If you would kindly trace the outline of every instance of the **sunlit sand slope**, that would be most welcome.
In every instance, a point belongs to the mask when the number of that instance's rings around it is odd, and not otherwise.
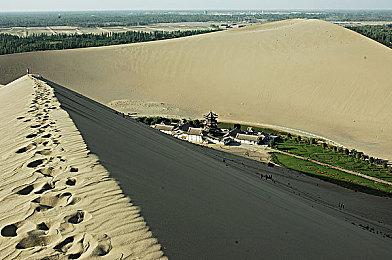
[[[377,156],[392,159],[392,123],[390,117],[392,110],[392,83],[389,70],[392,66],[392,50],[358,34],[333,24],[317,20],[290,20],[239,29],[173,40],[127,45],[74,50],[19,54],[0,57],[0,83],[6,83],[20,75],[29,67],[35,72],[101,102],[130,99],[166,102],[188,111],[197,117],[211,108],[225,119],[259,122],[299,129],[317,134]]]
[[[123,194],[117,183],[109,177],[107,170],[100,164],[97,157],[89,152],[80,134],[66,112],[61,108],[52,88],[39,81],[26,76],[0,89],[0,134],[0,172],[1,176],[0,189],[0,227],[1,231],[0,242],[0,259],[159,259],[164,255],[140,213],[140,209],[132,204],[129,198]]]

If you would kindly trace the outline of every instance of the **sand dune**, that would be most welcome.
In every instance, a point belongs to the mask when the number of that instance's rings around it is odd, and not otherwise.
[[[254,259],[299,258],[303,259],[328,258],[384,258],[391,254],[390,241],[385,235],[392,232],[390,215],[391,204],[390,199],[361,194],[305,176],[283,171],[279,169],[273,170],[257,162],[251,162],[224,154],[218,154],[211,149],[190,144],[163,134],[131,119],[125,119],[110,109],[83,96],[77,94],[52,82],[47,83],[55,89],[55,94],[62,106],[69,114],[82,135],[90,151],[98,156],[100,162],[120,184],[124,193],[130,196],[140,208],[151,229],[162,245],[167,256],[174,259]],[[257,167],[264,174],[273,174],[275,182],[262,180],[257,174]],[[347,204],[347,209],[343,211],[336,209],[339,201]],[[228,157],[227,165],[221,162],[224,155]],[[374,227],[373,233],[368,231]]]
[[[52,88],[37,80],[33,80],[30,76],[26,76],[0,89],[1,114],[0,118],[1,140],[0,138],[1,157],[0,170],[1,174],[0,193],[0,206],[2,210],[0,217],[0,259],[89,259],[93,258],[114,259],[157,259],[164,255],[140,213],[140,209],[131,203],[129,198],[124,195],[116,182],[110,178],[106,169],[99,163],[98,158],[90,153],[80,134],[66,112],[61,109]]]
[[[361,194],[299,174],[267,167],[262,164],[187,143],[163,134],[131,119],[124,119],[109,108],[52,82],[33,80],[26,76],[0,89],[1,116],[1,164],[2,180],[0,195],[1,217],[0,255],[6,259],[35,259],[51,255],[55,258],[85,258],[129,259],[149,259],[162,257],[160,246],[152,236],[151,231],[163,246],[165,254],[174,259],[254,259],[299,258],[303,259],[328,258],[368,258],[387,259],[392,252],[390,245],[392,228],[390,199]],[[273,174],[274,181],[259,180],[258,172]],[[342,210],[337,208],[338,202],[344,202],[348,209]],[[228,156],[227,164],[222,163],[222,156]],[[131,204],[130,197],[140,208]]]
[[[115,100],[141,100],[167,103],[190,112],[196,117],[212,108],[225,119],[264,123],[299,129],[326,137],[348,146],[353,146],[370,154],[392,159],[392,124],[389,119],[392,111],[392,105],[389,101],[392,93],[389,71],[392,66],[392,51],[386,47],[347,29],[320,20],[290,20],[186,38],[146,43],[85,49],[7,55],[0,57],[0,83],[6,83],[20,76],[28,66],[35,72],[101,102],[108,103]]]

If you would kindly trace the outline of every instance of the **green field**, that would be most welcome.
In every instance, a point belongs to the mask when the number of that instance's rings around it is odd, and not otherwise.
[[[284,154],[276,153],[271,153],[272,157],[275,162],[284,166],[288,168],[302,172],[327,181],[349,188],[354,190],[368,193],[378,195],[386,195],[392,193],[392,186],[390,185],[379,183],[354,175],[337,170],[333,169],[308,161],[289,156]]]
[[[387,181],[392,181],[392,175],[389,171],[389,169],[383,169],[381,165],[371,164],[367,161],[361,160],[345,154],[343,153],[336,152],[329,148],[324,149],[321,145],[312,145],[308,143],[304,142],[298,142],[294,140],[290,139],[281,143],[277,143],[276,148],[283,151],[293,154],[308,158],[342,168],[349,170],[355,171],[361,173]]]

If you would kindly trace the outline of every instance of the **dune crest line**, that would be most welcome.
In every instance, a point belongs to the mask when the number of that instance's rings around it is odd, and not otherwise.
[[[55,96],[53,88],[28,74],[2,88],[0,92],[0,102],[2,106],[0,130],[7,137],[0,140],[1,154],[0,171],[2,175],[2,181],[0,185],[0,206],[3,212],[0,219],[0,254],[3,259],[37,259],[80,259],[93,259],[97,258],[110,259],[166,259],[156,238],[154,238],[138,207],[132,204],[129,197],[125,196],[115,180],[109,177],[109,173],[99,162],[99,158],[89,152],[81,135],[66,111],[62,109],[60,103]]]
[[[190,117],[197,117],[211,109],[218,113],[221,120],[228,120],[261,123],[295,129],[321,136],[352,149],[362,151],[369,156],[392,160],[392,125],[389,119],[392,109],[390,98],[392,94],[389,73],[392,63],[392,50],[362,35],[326,21],[295,19],[249,26],[243,28],[168,40],[92,48],[2,55],[0,59],[0,84],[8,83],[26,71],[26,67],[50,80],[106,105],[119,100],[137,100],[164,103],[183,111]],[[136,112],[133,106],[117,109],[125,113]]]

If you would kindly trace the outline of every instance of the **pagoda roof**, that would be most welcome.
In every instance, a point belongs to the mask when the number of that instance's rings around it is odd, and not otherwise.
[[[218,115],[214,113],[211,111],[206,115],[205,116],[206,119],[211,118],[217,118],[218,116]]]

